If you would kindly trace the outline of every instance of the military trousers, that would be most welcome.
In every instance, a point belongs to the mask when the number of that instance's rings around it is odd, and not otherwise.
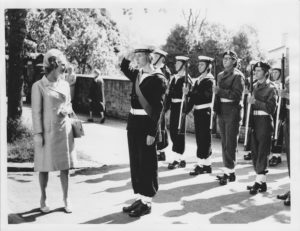
[[[241,119],[241,109],[239,109],[237,105],[233,105],[232,103],[221,103],[221,108],[220,113],[218,116],[218,123],[220,131],[222,147],[222,156],[224,168],[225,167],[229,169],[234,169],[236,160],[236,155],[238,138]]]
[[[251,142],[252,161],[254,169],[257,175],[258,174],[265,174],[268,164],[268,157],[270,153],[271,149],[271,144],[273,128],[273,121],[271,116],[267,115],[262,115],[264,116],[253,116],[253,124]]]
[[[170,135],[172,142],[172,151],[177,153],[179,154],[183,154],[185,150],[185,135],[183,134],[178,134],[178,130],[180,111],[181,103],[173,103],[171,104],[170,115]]]
[[[211,110],[210,108],[204,108],[206,109],[194,110],[194,116],[195,134],[197,146],[197,157],[201,159],[206,159],[211,156],[212,152],[211,145],[211,132],[210,128]]]
[[[158,189],[158,174],[157,172],[158,166],[156,150],[156,144],[148,145],[146,143],[147,132],[141,131],[142,130],[128,129],[127,133],[129,152],[130,167],[131,175],[131,180],[134,193],[149,197],[153,197],[156,193]]]
[[[284,134],[285,146],[287,158],[288,169],[289,175],[290,177],[290,112],[287,108],[286,120],[285,118],[284,127]]]

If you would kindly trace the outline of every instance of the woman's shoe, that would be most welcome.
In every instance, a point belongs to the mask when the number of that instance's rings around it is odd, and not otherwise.
[[[67,202],[65,199],[64,201],[65,206],[64,209],[65,213],[72,213],[72,211],[70,203],[67,199]]]
[[[41,212],[44,213],[49,213],[50,212],[50,208],[47,206],[43,206],[45,207],[40,207]]]

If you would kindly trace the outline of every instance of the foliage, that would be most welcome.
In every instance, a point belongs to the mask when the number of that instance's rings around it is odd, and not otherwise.
[[[64,51],[70,62],[77,63],[79,72],[82,73],[89,73],[91,69],[98,68],[104,75],[115,71],[115,58],[114,47],[118,46],[122,46],[121,41],[121,36],[115,22],[110,17],[109,12],[105,9],[79,9],[74,8],[70,9],[29,9],[27,20],[27,28],[29,32],[26,38],[26,45],[27,51],[44,52],[51,48],[57,48]]]
[[[194,20],[191,21],[194,28],[191,32],[187,28],[191,27],[188,22],[186,26],[180,25],[175,25],[166,41],[166,44],[161,48],[170,54],[167,63],[172,71],[174,71],[175,55],[185,55],[190,57],[190,65],[189,72],[191,76],[195,77],[199,75],[197,64],[198,64],[197,57],[200,55],[205,55],[216,59],[216,74],[223,70],[222,59],[222,55],[225,50],[232,49],[237,53],[239,58],[242,59],[242,71],[244,71],[251,60],[255,59],[259,59],[265,55],[260,52],[258,37],[256,29],[250,26],[246,25],[241,26],[237,32],[230,31],[221,24],[211,23],[204,20]],[[198,26],[194,25],[196,23],[200,24]],[[193,32],[193,36],[189,34]],[[194,34],[198,32],[198,36]]]

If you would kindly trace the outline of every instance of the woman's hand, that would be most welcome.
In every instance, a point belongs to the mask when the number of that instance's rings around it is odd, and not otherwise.
[[[57,113],[58,115],[64,117],[68,115],[69,113],[68,107],[64,105],[62,105],[59,109]]]
[[[155,140],[155,137],[148,135],[146,139],[146,144],[149,146],[153,144]]]
[[[34,135],[33,139],[35,144],[39,146],[43,146],[44,144],[44,138],[42,133],[37,133],[39,134],[34,134]]]

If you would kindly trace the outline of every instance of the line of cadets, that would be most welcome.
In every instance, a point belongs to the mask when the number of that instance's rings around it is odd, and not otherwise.
[[[221,136],[223,167],[223,174],[217,176],[220,186],[236,180],[235,170],[237,146],[240,127],[242,120],[245,83],[245,78],[242,72],[237,69],[238,57],[234,51],[226,51],[223,55],[223,61],[224,71],[218,74],[216,82],[211,72],[213,60],[210,56],[198,56],[198,68],[200,75],[193,80],[189,75],[185,82],[186,63],[190,58],[183,56],[176,56],[175,68],[177,73],[172,76],[165,63],[167,53],[159,49],[153,50],[146,48],[136,49],[138,68],[134,69],[130,64],[130,60],[125,57],[121,64],[121,70],[133,83],[133,88],[131,96],[131,108],[128,121],[128,139],[132,185],[137,198],[130,206],[124,207],[123,211],[129,213],[129,216],[138,217],[151,212],[151,201],[158,189],[157,170],[157,160],[166,160],[164,149],[168,146],[165,118],[165,113],[170,109],[170,136],[172,143],[173,160],[168,164],[168,169],[183,168],[187,165],[184,159],[185,143],[185,134],[178,134],[178,126],[183,93],[189,96],[185,113],[189,113],[193,108],[196,141],[197,147],[197,164],[189,174],[193,176],[212,172],[211,163],[212,148],[211,143],[211,131],[210,124],[212,109],[216,114]],[[246,101],[252,105],[251,136],[251,154],[244,157],[246,159],[252,159],[253,166],[256,173],[256,179],[252,186],[246,186],[251,194],[267,191],[266,177],[269,157],[274,129],[274,116],[277,105],[278,96],[289,99],[288,79],[285,90],[281,90],[269,79],[270,65],[261,61],[254,64],[254,70],[256,82],[253,87],[253,95]],[[285,116],[281,117],[284,125],[286,149],[289,170],[289,101],[287,100]],[[285,205],[290,205],[290,192],[276,196],[283,200]],[[141,65],[141,55],[153,58],[146,66]],[[159,133],[160,139],[150,144],[147,136],[154,137]],[[215,100],[212,105],[213,94]],[[139,90],[144,97],[139,95]]]

